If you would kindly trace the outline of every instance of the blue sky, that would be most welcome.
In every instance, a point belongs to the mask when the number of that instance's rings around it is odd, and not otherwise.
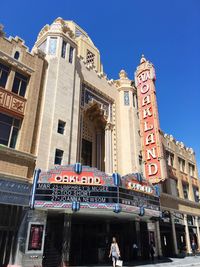
[[[157,78],[156,85],[161,129],[165,132],[172,134],[178,141],[183,141],[186,146],[193,147],[196,153],[199,170],[200,170],[200,129],[199,108],[200,90],[199,86],[200,70],[200,0],[144,0],[140,1],[132,0],[103,0],[99,1],[91,0],[63,0],[55,1],[49,0],[11,1],[7,0],[1,2],[0,22],[4,24],[7,35],[19,36],[26,41],[27,46],[32,47],[40,30],[45,24],[50,24],[56,17],[61,17],[67,20],[73,20],[85,30],[99,49],[101,53],[101,58],[104,66],[104,70],[110,78],[116,79],[120,70],[125,69],[128,73],[129,77],[133,79],[133,74],[142,54],[155,65]]]

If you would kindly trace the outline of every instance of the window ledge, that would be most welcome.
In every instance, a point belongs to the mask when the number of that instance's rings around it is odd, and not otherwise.
[[[24,152],[11,148],[8,147],[4,145],[0,144],[0,154],[4,154],[5,156],[5,154],[11,156],[16,156],[22,159],[25,159],[30,161],[34,161],[36,160],[36,156],[29,153]]]

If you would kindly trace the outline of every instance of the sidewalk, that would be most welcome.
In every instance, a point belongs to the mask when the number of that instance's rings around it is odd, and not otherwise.
[[[179,258],[170,258],[163,260],[153,262],[155,263],[139,262],[128,265],[126,266],[143,267],[163,267],[167,266],[180,267],[188,267],[193,266],[200,267],[200,256],[189,256],[191,257]],[[124,267],[127,265],[125,263]]]
[[[156,261],[154,263],[146,262],[148,261],[139,262],[135,262],[127,264],[126,265],[126,261],[123,266],[124,267],[170,267],[168,266],[175,267],[200,267],[200,256],[188,256],[190,257],[180,258],[168,258]],[[112,267],[111,263],[110,265],[97,265],[79,266],[75,266],[78,267]]]

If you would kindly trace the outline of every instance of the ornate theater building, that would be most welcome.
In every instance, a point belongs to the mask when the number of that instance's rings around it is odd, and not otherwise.
[[[1,233],[5,223],[0,218],[0,265],[16,265],[25,267],[42,266],[46,267],[67,266],[93,265],[109,263],[109,248],[112,236],[116,236],[124,262],[132,262],[137,259],[149,259],[149,243],[153,242],[157,257],[177,256],[181,254],[191,254],[191,242],[194,240],[200,249],[200,228],[199,181],[194,151],[175,139],[170,135],[165,134],[160,130],[155,83],[156,78],[154,66],[142,56],[140,63],[136,70],[134,79],[129,79],[125,71],[120,71],[118,80],[109,80],[103,70],[99,51],[85,31],[72,21],[66,21],[58,17],[51,25],[45,25],[41,30],[32,51],[33,56],[40,52],[45,62],[41,69],[34,64],[34,68],[41,72],[41,83],[35,93],[24,95],[22,100],[35,99],[35,107],[30,110],[32,116],[34,115],[34,129],[28,140],[23,130],[23,120],[18,129],[18,135],[15,137],[19,145],[21,134],[31,148],[34,167],[28,172],[26,181],[29,187],[28,193],[30,196],[29,207],[23,207],[23,216],[16,218],[17,230],[5,255],[6,240]],[[6,168],[8,160],[5,156],[19,153],[20,146],[9,147],[12,140],[6,143],[0,129],[0,142],[4,145],[0,153],[2,157],[0,168],[2,178],[13,179]],[[6,113],[6,102],[0,102],[1,115]],[[0,84],[4,77],[5,67],[0,70]],[[138,246],[137,256],[133,251],[134,242]],[[27,128],[30,132],[33,122],[30,118]],[[6,188],[0,187],[0,195],[6,192]],[[23,63],[23,58],[18,58],[19,64]],[[17,97],[14,90],[11,97]],[[0,57],[0,67],[4,60]],[[4,93],[8,87],[0,89]],[[21,179],[24,174],[17,174]],[[19,165],[24,166],[22,162],[18,161]],[[5,208],[6,202],[0,205]],[[2,118],[0,126],[5,122]],[[11,199],[14,192],[10,192]],[[12,113],[15,119],[17,115]]]

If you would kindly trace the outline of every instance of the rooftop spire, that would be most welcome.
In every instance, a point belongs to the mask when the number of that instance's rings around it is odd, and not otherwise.
[[[140,64],[144,63],[145,61],[146,63],[146,57],[145,59],[144,55],[143,53],[140,60]]]

